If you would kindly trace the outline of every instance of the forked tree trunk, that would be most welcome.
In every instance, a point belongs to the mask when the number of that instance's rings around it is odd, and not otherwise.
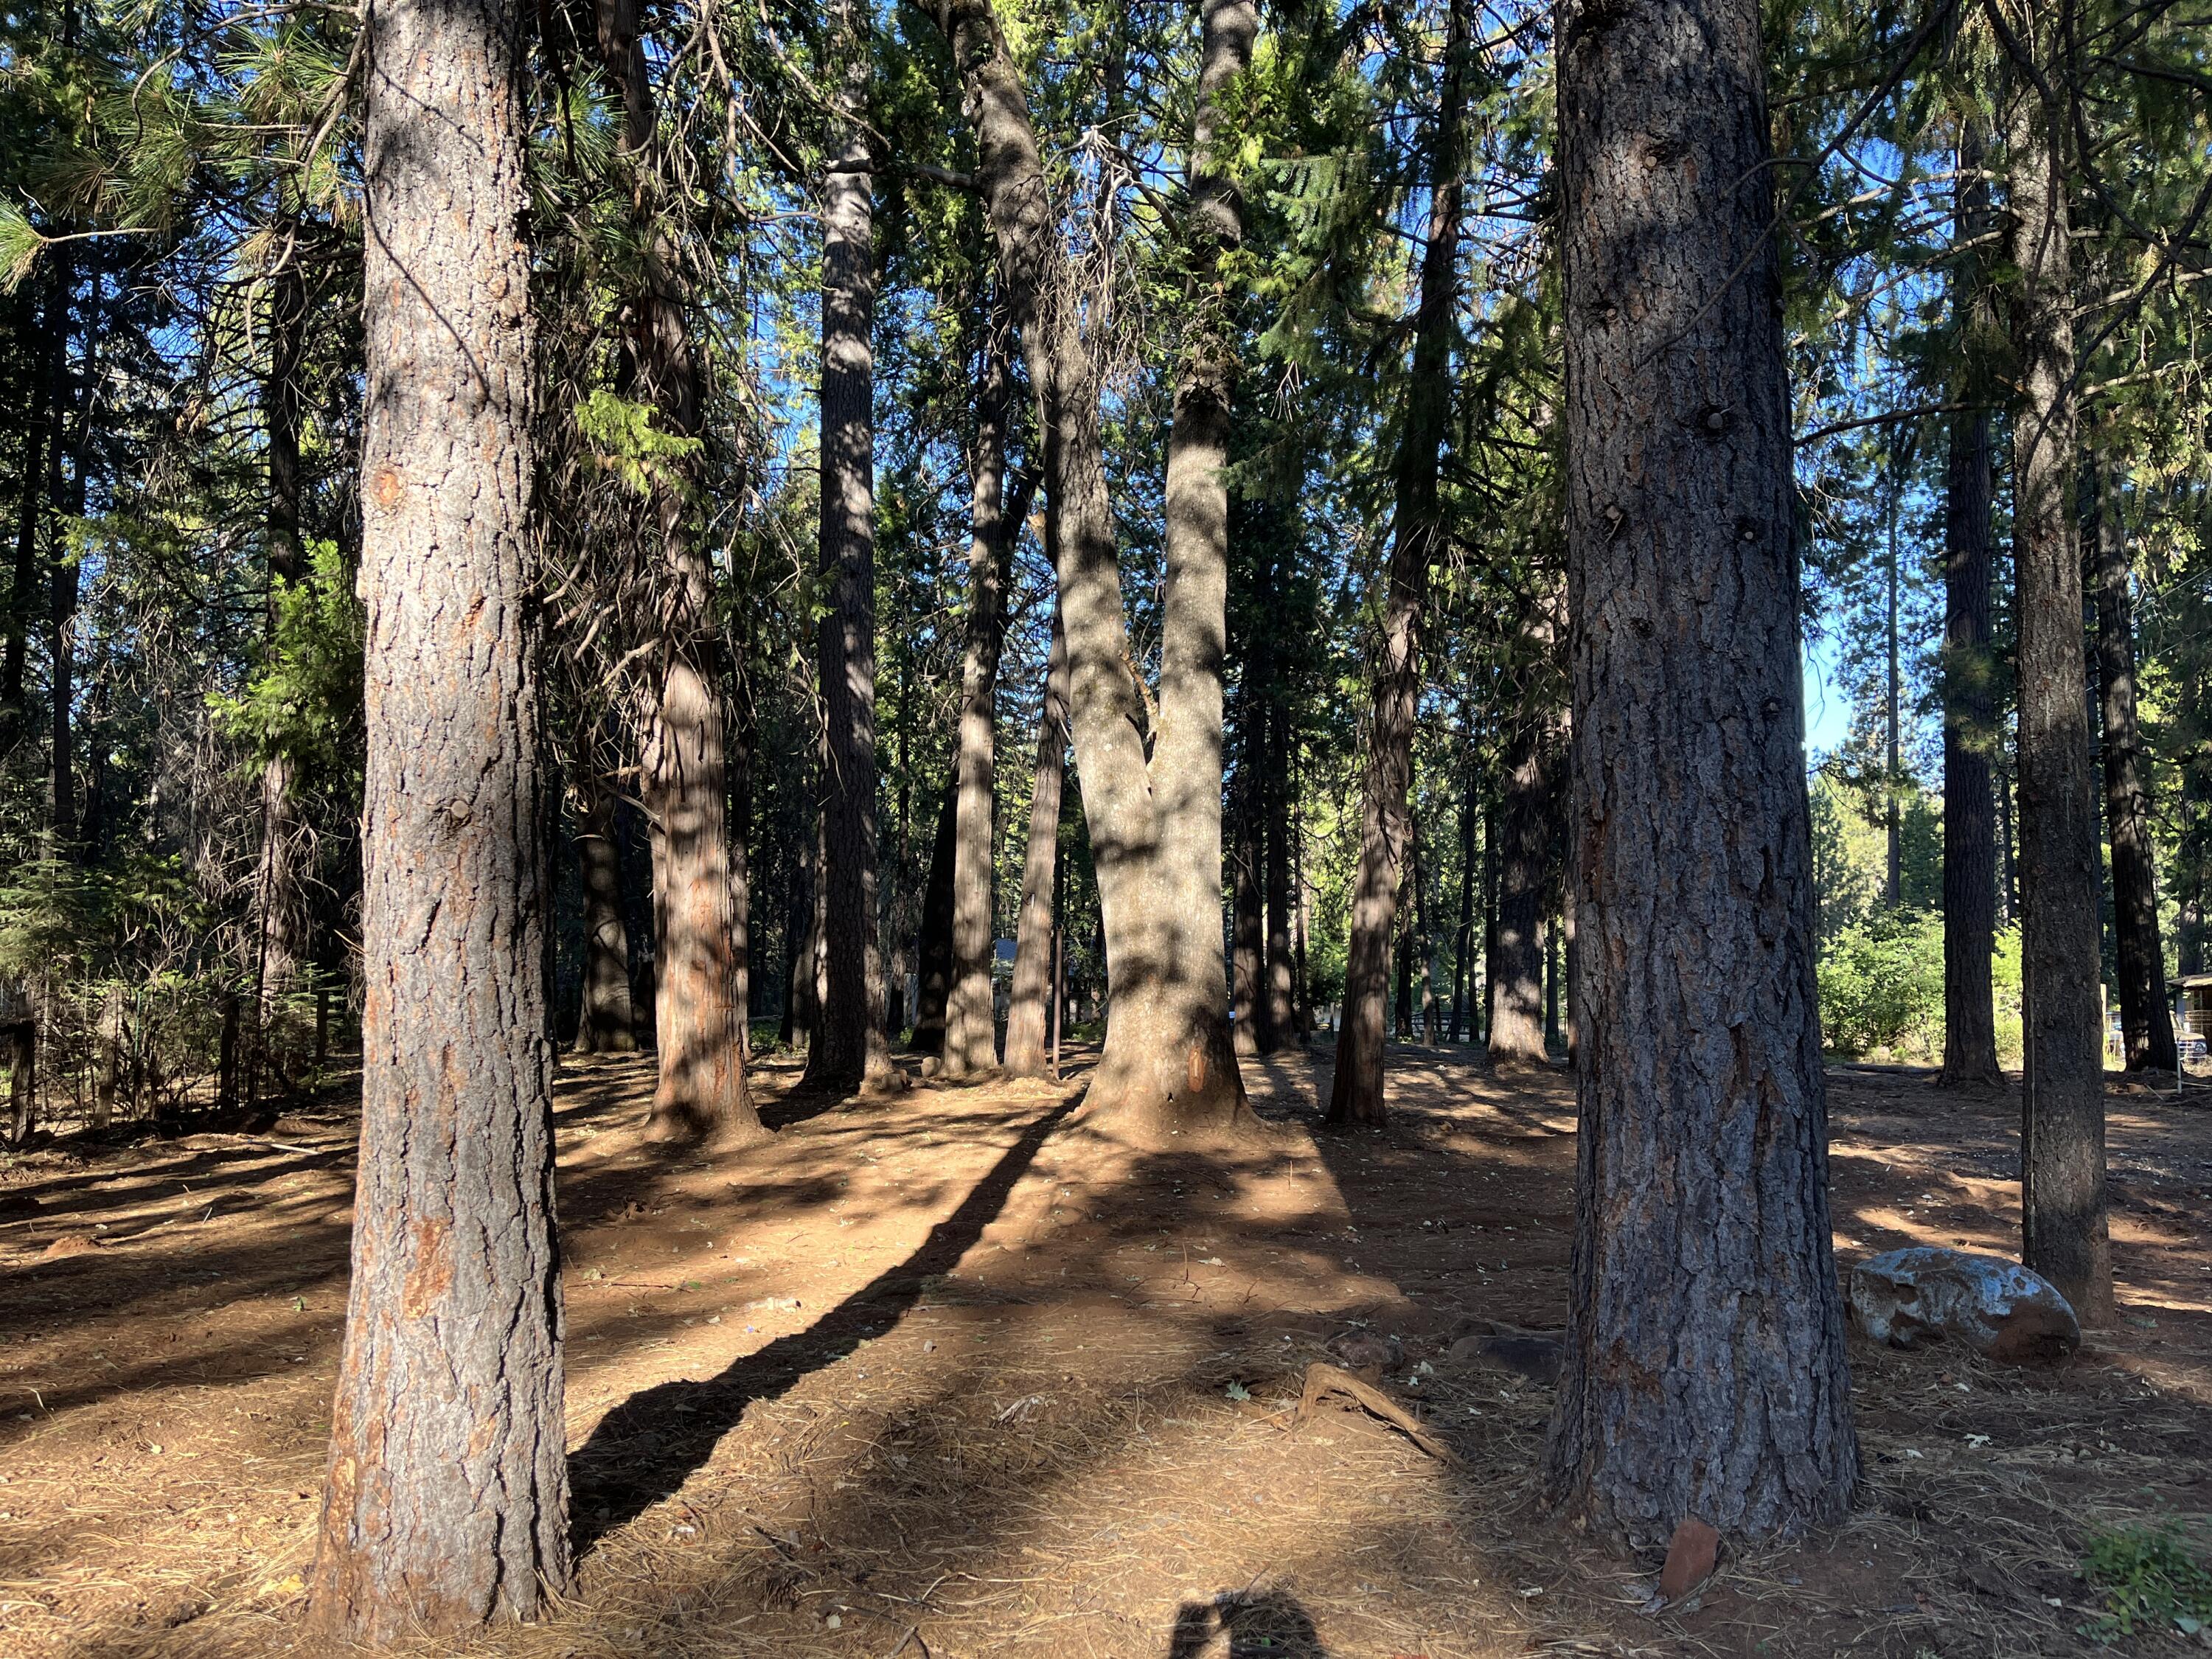
[[[363,1111],[348,1316],[307,1619],[320,1638],[383,1643],[535,1615],[569,1584],[560,1287],[553,1215],[552,1054],[545,1037],[543,932],[548,886],[538,824],[540,742],[530,542],[532,355],[524,240],[526,100],[520,14],[495,0],[388,0],[368,16],[362,592],[367,609],[368,754],[363,818]]]
[[[578,1054],[625,1052],[635,1050],[629,970],[629,945],[623,903],[613,799],[589,753],[580,757],[576,775],[581,810],[576,846],[584,907],[585,958],[580,1012],[574,1046]]]
[[[1547,1457],[1549,1498],[1599,1532],[1650,1548],[1693,1517],[1731,1538],[1792,1535],[1843,1518],[1858,1485],[1841,1299],[1832,1258],[1801,680],[1800,592],[1760,13],[1753,0],[1566,0],[1559,16],[1570,618],[1581,1013],[1577,1214],[1565,1355]]]
[[[836,98],[843,145],[823,184],[819,569],[830,584],[829,609],[819,627],[819,665],[827,733],[825,999],[805,1076],[809,1086],[848,1091],[890,1069],[878,927],[872,509],[873,461],[872,331],[874,293],[871,161],[864,124],[870,75],[867,13],[855,0],[843,0],[836,21],[843,60]]]
[[[2106,1200],[2098,891],[2098,838],[2084,673],[2082,571],[2070,481],[2077,452],[2068,185],[2063,154],[2065,111],[2041,93],[2060,71],[2063,46],[2057,15],[2021,0],[1992,5],[2022,61],[2010,78],[2004,106],[2010,260],[2019,273],[2011,310],[2018,402],[2014,430],[2014,526],[2016,584],[2020,856],[2027,1071],[2022,1159],[2024,1261],[2055,1283],[2088,1325],[2109,1323],[2114,1311]]]
[[[1050,1070],[1047,1006],[1054,997],[1054,890],[1059,872],[1058,842],[1067,735],[1067,667],[1065,639],[1055,612],[1040,720],[1013,969],[1004,1049],[1003,1068],[1013,1076],[1042,1076]]]
[[[1158,744],[1148,761],[1143,696],[1130,663],[1114,518],[1104,467],[1097,374],[1081,329],[1082,312],[1025,100],[994,12],[973,0],[941,0],[933,10],[963,81],[963,103],[978,134],[977,180],[997,241],[1001,290],[1043,407],[1048,480],[1059,522],[1060,609],[1067,641],[1075,743],[1100,890],[1112,1003],[1107,1042],[1087,1100],[1090,1114],[1130,1115],[1143,1131],[1229,1127],[1246,1111],[1226,1019],[1219,936],[1222,656],[1224,639],[1226,498],[1222,479],[1235,362],[1224,329],[1207,313],[1193,322],[1178,376],[1168,464],[1167,549]],[[1217,254],[1241,234],[1240,206],[1214,155],[1223,93],[1248,62],[1258,18],[1250,0],[1206,0],[1191,170],[1194,292],[1210,294]]]
[[[1018,488],[1012,502],[1004,499],[1012,382],[1004,327],[990,318],[976,397],[976,428],[971,472],[971,533],[969,562],[969,595],[956,769],[957,812],[953,877],[953,973],[942,1070],[953,1078],[989,1069],[999,1061],[994,990],[995,723],[997,683],[1005,629],[1004,592],[1012,547],[1026,510],[1027,489]]]
[[[1952,417],[1947,465],[1944,529],[1945,637],[1942,660],[1943,734],[1943,901],[1945,980],[1945,1051],[1938,1084],[1952,1087],[1994,1087],[2002,1083],[1996,1048],[1991,961],[1996,923],[1996,825],[1990,754],[1999,739],[1995,713],[1991,648],[1991,416],[1977,408]],[[1995,318],[1978,261],[1969,255],[1952,273],[1954,323],[1970,369],[1960,389],[1968,399],[1982,395],[1982,375],[1972,371],[1994,346]],[[1989,220],[1987,181],[1979,178],[1983,149],[1978,125],[1969,120],[1960,144],[1957,227],[1961,241],[1982,232]]]
[[[1395,483],[1395,521],[1362,796],[1358,864],[1352,888],[1344,1004],[1326,1120],[1334,1125],[1384,1121],[1383,1006],[1395,922],[1420,678],[1420,632],[1427,602],[1428,573],[1444,530],[1438,482],[1452,398],[1450,344],[1456,307],[1466,68],[1470,29],[1467,0],[1451,0],[1439,104],[1431,137],[1431,201]]]

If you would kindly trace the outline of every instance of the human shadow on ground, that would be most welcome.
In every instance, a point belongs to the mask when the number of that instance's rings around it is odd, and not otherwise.
[[[950,1273],[995,1218],[1048,1137],[1075,1108],[1071,1097],[1041,1115],[910,1255],[878,1275],[808,1328],[743,1356],[711,1379],[672,1381],[641,1391],[611,1409],[569,1461],[574,1499],[574,1542],[578,1553],[682,1487],[754,1401],[778,1398],[802,1378],[853,1353],[862,1341],[887,1328],[919,1302],[932,1276]]]
[[[1177,1611],[1166,1659],[1328,1659],[1313,1620],[1295,1598],[1279,1589],[1224,1593],[1206,1602],[1184,1602]]]

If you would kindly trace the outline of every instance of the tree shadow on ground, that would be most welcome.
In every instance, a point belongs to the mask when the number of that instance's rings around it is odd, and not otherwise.
[[[740,1358],[714,1378],[669,1382],[641,1391],[611,1410],[569,1461],[574,1501],[574,1542],[578,1553],[683,1486],[755,1401],[779,1397],[803,1376],[849,1356],[864,1340],[897,1320],[921,1299],[930,1277],[951,1271],[996,1216],[1049,1135],[1075,1107],[1072,1097],[1042,1113],[911,1255],[868,1283],[811,1326]]]
[[[1166,1659],[1328,1659],[1314,1621],[1295,1598],[1279,1589],[1224,1593],[1206,1602],[1185,1602],[1177,1611]]]

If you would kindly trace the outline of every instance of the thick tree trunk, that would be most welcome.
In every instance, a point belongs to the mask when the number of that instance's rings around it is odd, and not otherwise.
[[[1427,600],[1428,573],[1444,532],[1438,481],[1452,399],[1450,348],[1457,296],[1457,255],[1462,193],[1461,157],[1470,24],[1467,0],[1451,0],[1440,98],[1431,138],[1431,200],[1395,483],[1395,522],[1362,795],[1358,864],[1352,890],[1345,997],[1327,1119],[1332,1125],[1384,1121],[1383,1001],[1395,922],[1420,679],[1420,630]]]
[[[1224,638],[1226,498],[1222,479],[1235,362],[1216,321],[1194,323],[1178,378],[1168,465],[1167,548],[1158,746],[1147,760],[1144,698],[1131,665],[1114,519],[1104,466],[1097,378],[1028,107],[994,13],[974,0],[940,0],[934,11],[963,78],[963,103],[979,137],[977,179],[997,241],[1000,286],[1043,409],[1048,482],[1059,525],[1059,589],[1069,659],[1074,739],[1100,890],[1112,1003],[1107,1043],[1088,1096],[1087,1113],[1131,1116],[1143,1131],[1228,1127],[1246,1112],[1227,1020],[1219,936],[1222,660]],[[1195,291],[1209,293],[1217,252],[1240,234],[1240,206],[1213,159],[1222,93],[1248,62],[1258,18],[1250,0],[1206,0],[1190,175]]]
[[[1068,670],[1064,635],[1055,613],[1040,720],[1013,969],[1004,1049],[1004,1070],[1014,1076],[1046,1076],[1051,1061],[1048,1048],[1048,1000],[1054,996],[1055,883],[1060,872],[1057,854],[1067,732]]]
[[[1945,637],[1942,661],[1944,787],[1943,889],[1946,1037],[1940,1085],[1953,1087],[1992,1087],[2002,1083],[1996,1049],[1991,960],[1996,922],[1996,829],[1990,755],[1999,740],[1994,706],[1991,641],[1991,416],[1978,408],[1952,417],[1947,465],[1944,529]],[[1979,397],[1983,377],[1973,370],[1993,345],[1994,317],[1978,260],[1970,259],[1954,270],[1954,325],[1970,366],[1960,389],[1968,397]],[[1983,150],[1978,128],[1970,122],[1960,145],[1957,228],[1962,240],[1981,232],[1989,220],[1987,181],[1978,178]]]
[[[915,1053],[939,1055],[945,1048],[954,967],[955,873],[959,789],[957,776],[948,781],[941,799],[921,915],[916,963],[919,982],[918,1010],[908,1047]]]
[[[388,0],[368,16],[362,592],[367,605],[368,758],[363,826],[363,1115],[347,1327],[307,1620],[322,1638],[386,1643],[537,1613],[569,1583],[560,1292],[553,1215],[552,1054],[544,1036],[539,708],[530,574],[531,386],[522,29],[512,6]]]
[[[1295,927],[1291,811],[1290,794],[1290,712],[1285,701],[1285,689],[1278,678],[1267,711],[1268,757],[1261,788],[1265,811],[1266,898],[1266,1006],[1261,1036],[1265,1052],[1304,1039],[1297,1018],[1292,939]]]
[[[2019,273],[2012,313],[2015,380],[2021,392],[2014,432],[2014,516],[2018,652],[2020,863],[2027,1057],[2023,1148],[2023,1261],[2053,1281],[2087,1325],[2109,1323],[2113,1310],[2106,1197],[2098,904],[2098,839],[2084,673],[2082,572],[2070,482],[2077,448],[2067,175],[2062,154],[2065,114],[2037,90],[2061,71],[2059,17],[2017,0],[1994,8],[2025,60],[2012,77],[2004,107],[2011,261]]]
[[[1582,958],[1577,1218],[1567,1336],[1547,1460],[1550,1498],[1601,1532],[1650,1548],[1693,1517],[1731,1537],[1787,1536],[1842,1519],[1858,1484],[1841,1297],[1832,1254],[1803,721],[1790,447],[1759,9],[1750,0],[1567,0],[1559,19],[1576,854],[1571,861]]]
[[[993,979],[994,897],[995,716],[997,685],[1005,624],[1004,592],[1012,547],[1026,507],[1026,492],[1018,489],[1013,503],[1003,501],[1012,386],[1005,331],[994,317],[983,348],[971,473],[971,533],[969,559],[969,605],[963,670],[961,715],[956,762],[957,803],[952,922],[953,977],[943,1060],[944,1074],[957,1077],[989,1069],[998,1061]]]
[[[2134,628],[2129,547],[2107,463],[2100,457],[2091,466],[2095,494],[2097,656],[2102,719],[2105,795],[2111,858],[2114,930],[2126,1067],[2172,1071],[2178,1064],[2175,1038],[2166,994],[2158,910],[2149,801],[2143,779],[2136,702]]]
[[[583,1054],[634,1051],[636,1047],[629,974],[629,945],[623,910],[613,799],[590,755],[579,757],[577,781],[580,810],[576,848],[584,904],[585,961],[580,1011],[574,1048]]]
[[[726,654],[716,614],[714,566],[697,544],[682,490],[662,482],[651,497],[667,586],[660,608],[660,677],[641,757],[643,802],[653,829],[655,883],[654,1021],[659,1075],[646,1129],[651,1139],[682,1143],[714,1135],[734,1144],[763,1133],[747,1087],[738,950],[737,869],[731,851],[727,719],[722,684]],[[678,252],[655,229],[640,291],[629,297],[630,331],[623,345],[622,391],[652,407],[666,431],[695,436],[700,425],[700,374],[690,337]],[[609,80],[623,92],[623,151],[640,170],[641,198],[653,195],[656,121],[637,0],[599,0],[597,46]]]
[[[870,70],[867,13],[850,0],[836,14],[843,63],[836,102],[844,143],[823,184],[819,568],[830,585],[830,609],[820,623],[819,665],[827,729],[826,997],[805,1075],[808,1085],[844,1092],[889,1072],[881,949],[877,927],[877,778],[873,592],[873,458],[872,333],[875,283],[870,158],[865,127]]]

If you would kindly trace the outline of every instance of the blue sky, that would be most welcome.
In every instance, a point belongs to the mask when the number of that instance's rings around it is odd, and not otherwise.
[[[1848,734],[1851,711],[1850,699],[1836,678],[1833,641],[1825,639],[1811,643],[1804,653],[1802,663],[1808,756],[1832,751]]]

